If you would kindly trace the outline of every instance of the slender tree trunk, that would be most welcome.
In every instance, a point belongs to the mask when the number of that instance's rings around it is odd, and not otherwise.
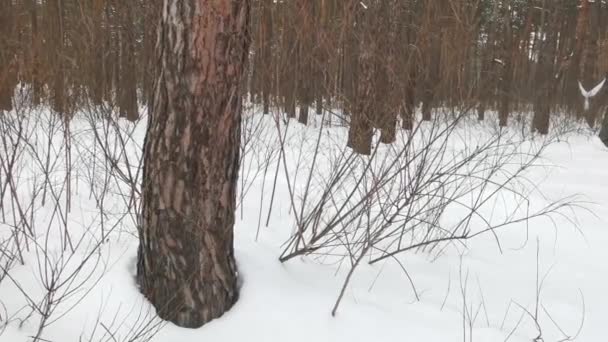
[[[250,42],[248,33],[250,0],[164,0],[156,54],[159,66],[152,109],[144,149],[143,208],[138,261],[137,279],[142,292],[156,308],[160,317],[183,327],[199,327],[227,311],[238,300],[237,272],[233,248],[233,233],[236,187],[238,174],[241,109],[241,85]]]
[[[499,127],[506,127],[508,123],[508,119],[511,108],[511,92],[513,73],[513,62],[512,58],[513,54],[513,34],[510,16],[511,15],[509,11],[505,10],[503,16],[503,27],[502,66],[499,90]]]
[[[122,25],[120,32],[120,73],[119,77],[120,83],[120,92],[118,95],[118,103],[120,111],[120,116],[125,118],[130,121],[135,122],[139,117],[137,95],[137,86],[135,54],[135,36],[132,11],[130,4],[121,4],[122,13],[121,17]]]
[[[358,55],[358,74],[356,88],[356,94],[354,97],[354,107],[351,115],[351,119],[348,136],[347,146],[352,148],[355,152],[364,155],[370,155],[373,135],[373,127],[370,117],[370,113],[372,109],[374,92],[373,85],[374,70],[373,53],[376,49],[375,44],[372,40],[368,32],[361,28],[364,22],[370,18],[364,15],[361,10],[357,10],[357,22],[362,33],[361,41],[359,42],[360,48]]]
[[[35,106],[40,104],[41,93],[39,57],[38,55],[40,50],[37,11],[37,3],[33,0],[28,0],[28,5],[31,22],[31,49],[30,53],[32,92],[32,102]]]
[[[12,110],[12,99],[15,85],[14,60],[12,49],[9,43],[11,37],[12,25],[12,21],[11,14],[13,9],[10,1],[0,1],[0,111],[4,110],[8,111]]]
[[[408,75],[406,76],[405,87],[405,103],[403,107],[402,118],[402,128],[408,130],[412,130],[414,125],[415,103],[415,98],[416,78],[418,77],[417,72],[418,67],[415,61],[411,59],[408,66]]]
[[[63,0],[52,0],[48,3],[52,23],[51,32],[51,39],[53,51],[51,51],[53,63],[55,69],[54,71],[52,99],[52,107],[55,112],[62,115],[67,115],[65,90],[66,92],[65,71],[63,60],[64,32],[63,23]]]
[[[550,113],[553,96],[554,83],[555,83],[552,58],[556,52],[556,26],[548,24],[547,13],[552,7],[547,5],[546,0],[542,0],[542,6],[541,23],[539,27],[539,33],[545,34],[545,40],[539,42],[538,57],[538,61],[536,73],[536,95],[534,101],[533,131],[536,131],[543,135],[547,135],[549,131]]]

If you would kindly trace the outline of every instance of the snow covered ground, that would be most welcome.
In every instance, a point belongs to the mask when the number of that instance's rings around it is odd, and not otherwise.
[[[23,198],[20,204],[4,201],[0,236],[8,247],[13,231],[31,229],[36,239],[22,240],[24,264],[16,261],[0,284],[0,322],[4,327],[0,341],[12,342],[29,341],[39,330],[40,312],[31,312],[33,302],[40,309],[54,307],[40,337],[42,341],[140,341],[155,332],[154,341],[484,341],[605,341],[608,312],[608,196],[608,151],[597,138],[578,133],[549,146],[537,164],[543,164],[526,173],[528,187],[539,187],[529,197],[530,208],[578,193],[586,208],[573,208],[562,216],[540,217],[499,231],[500,249],[494,234],[483,234],[462,244],[449,245],[440,253],[413,250],[371,265],[363,261],[351,279],[335,318],[330,314],[348,273],[348,259],[296,257],[282,264],[278,259],[296,226],[290,210],[290,190],[281,165],[268,227],[266,223],[278,155],[278,133],[270,116],[254,115],[244,130],[253,135],[250,152],[245,154],[240,182],[245,192],[237,214],[235,245],[242,284],[240,300],[225,316],[194,331],[155,321],[153,310],[138,292],[134,280],[137,242],[135,217],[128,201],[130,188],[116,179],[139,179],[137,163],[145,132],[145,121],[136,125],[121,122],[122,136],[132,135],[123,152],[116,143],[116,132],[108,125],[109,141],[96,141],[89,121],[76,117],[71,126],[70,159],[66,159],[64,136],[60,124],[50,125],[51,115],[44,113],[29,113],[44,119],[30,121],[26,126],[36,144],[26,145],[19,157],[14,192]],[[306,129],[291,122],[285,145],[290,168],[295,160],[310,161],[319,131],[318,121]],[[333,127],[323,130],[323,161],[332,159],[331,148],[345,145],[347,128]],[[462,149],[494,128],[472,122],[460,131],[463,144],[449,146],[455,150]],[[107,143],[112,154],[119,157],[125,176],[112,178],[99,146]],[[44,285],[58,286],[58,293],[68,296],[56,306],[46,305],[58,298],[45,297]],[[50,155],[52,173],[46,180],[41,171],[47,159],[32,157],[34,149],[44,156]],[[71,165],[70,212],[66,214],[66,166]],[[29,213],[32,225],[15,224],[18,211]],[[32,202],[31,198],[45,181],[49,184],[44,205],[40,192]],[[52,269],[65,269],[57,278],[68,281],[54,284]],[[307,177],[300,175],[294,188],[302,188]],[[509,200],[502,199],[503,211],[509,211]],[[6,171],[1,171],[0,183],[5,183]],[[103,132],[103,121],[94,125]],[[70,276],[86,260],[78,274]],[[131,167],[124,167],[125,155]],[[51,136],[52,145],[44,144]]]

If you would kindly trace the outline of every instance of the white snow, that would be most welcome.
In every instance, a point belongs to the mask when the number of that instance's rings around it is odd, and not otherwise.
[[[135,219],[126,213],[127,204],[117,192],[128,193],[128,188],[113,181],[106,184],[112,190],[103,201],[107,216],[100,216],[95,199],[104,187],[103,158],[92,137],[89,122],[77,117],[71,125],[72,205],[67,224],[73,243],[82,242],[70,260],[61,257],[64,242],[61,222],[53,213],[52,200],[43,207],[39,196],[35,203],[34,224],[38,246],[32,240],[23,265],[15,264],[0,285],[0,325],[11,319],[0,336],[2,342],[30,341],[37,331],[40,316],[26,308],[25,291],[36,303],[42,299],[45,260],[38,251],[47,250],[52,257],[46,264],[57,262],[66,264],[68,270],[86,256],[100,240],[102,218],[107,240],[91,257],[68,291],[82,282],[82,287],[58,307],[53,317],[67,313],[47,326],[42,335],[43,341],[135,341],[140,331],[159,329],[153,341],[307,341],[439,341],[532,341],[542,333],[538,341],[562,341],[578,334],[576,341],[601,341],[605,339],[608,313],[608,183],[608,151],[596,137],[578,133],[551,145],[544,154],[543,167],[534,168],[529,175],[530,185],[539,187],[544,195],[535,194],[530,199],[532,208],[572,194],[584,194],[585,207],[569,213],[576,218],[576,228],[564,217],[540,218],[499,231],[502,254],[492,233],[469,240],[467,249],[454,245],[441,254],[411,251],[397,256],[411,277],[415,290],[399,264],[391,259],[372,265],[363,263],[354,274],[336,316],[332,318],[331,311],[348,271],[348,265],[332,263],[332,258],[297,257],[285,263],[278,262],[284,243],[295,228],[284,171],[281,166],[269,227],[265,226],[276,160],[264,171],[263,153],[273,154],[278,140],[272,116],[254,115],[246,119],[261,123],[262,130],[255,132],[256,153],[247,153],[240,181],[251,185],[238,209],[235,241],[237,261],[242,282],[240,299],[227,314],[199,329],[188,330],[154,320],[154,312],[137,290],[134,280],[137,244]],[[286,145],[290,164],[299,158],[309,161],[319,131],[317,122],[307,128],[292,122]],[[27,204],[33,182],[42,180],[38,164],[25,152],[19,159],[18,191]],[[145,133],[144,120],[137,124],[121,123],[121,129],[135,131],[127,152],[134,173]],[[61,149],[63,134],[59,131],[53,134],[55,148],[49,151],[59,159],[49,182],[60,184],[65,176],[65,151]],[[323,152],[330,158],[332,148],[346,144],[346,127],[326,128]],[[41,118],[39,126],[30,123],[31,132],[37,134],[38,145],[32,148],[49,153],[43,143],[47,138],[50,113],[29,113]],[[491,125],[471,123],[461,136],[472,140],[481,132],[491,132]],[[7,204],[4,209],[7,215],[0,225],[0,238],[9,238],[12,211],[19,209]],[[538,328],[531,317],[538,308]],[[95,157],[100,170],[91,172]],[[543,281],[537,295],[537,276]],[[93,189],[87,179],[95,178]],[[456,151],[464,146],[454,145]]]

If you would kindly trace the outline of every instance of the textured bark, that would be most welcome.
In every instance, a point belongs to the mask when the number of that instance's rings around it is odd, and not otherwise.
[[[238,174],[241,106],[241,87],[250,40],[248,31],[250,4],[249,0],[165,0],[162,7],[162,16],[156,54],[159,65],[152,109],[144,148],[143,207],[138,260],[137,280],[142,292],[156,308],[159,316],[183,327],[199,327],[224,313],[236,302],[238,295],[236,266],[233,248],[233,233],[236,187]]]

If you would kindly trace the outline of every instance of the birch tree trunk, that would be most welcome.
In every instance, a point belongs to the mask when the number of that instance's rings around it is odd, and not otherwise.
[[[164,0],[156,52],[158,67],[152,106],[144,149],[143,202],[138,259],[137,280],[142,292],[156,308],[159,316],[183,327],[199,327],[229,310],[238,298],[237,271],[233,248],[233,233],[236,186],[239,158],[242,81],[250,41],[248,32],[250,0]]]

